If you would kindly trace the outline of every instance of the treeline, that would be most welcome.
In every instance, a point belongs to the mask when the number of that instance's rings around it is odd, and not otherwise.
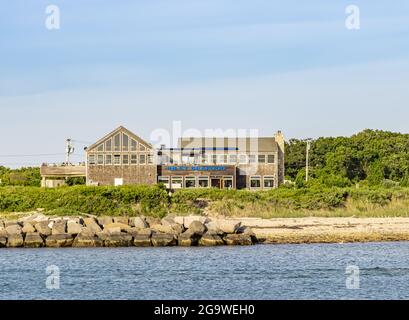
[[[314,185],[344,187],[350,186],[358,183],[363,186],[391,186],[396,185],[409,186],[409,134],[405,134],[376,130],[365,130],[350,137],[324,137],[314,140],[311,145],[310,154],[310,182],[306,185]],[[306,186],[305,179],[306,140],[291,139],[286,146],[286,175],[287,179],[294,181],[298,187]]]
[[[2,166],[0,166],[0,186],[40,186],[41,182],[40,167],[25,167],[17,169],[13,169]]]

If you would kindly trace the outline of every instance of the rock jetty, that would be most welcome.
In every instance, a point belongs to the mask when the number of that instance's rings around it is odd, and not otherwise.
[[[0,220],[0,248],[5,247],[15,248],[20,247],[32,248],[51,247],[134,247],[193,246],[249,245],[258,243],[256,235],[249,227],[244,226],[238,221],[222,219],[213,219],[201,216],[166,217],[162,219],[142,216],[134,217],[49,217],[41,213],[15,220]]]

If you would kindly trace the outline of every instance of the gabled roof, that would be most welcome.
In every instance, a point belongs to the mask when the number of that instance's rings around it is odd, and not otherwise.
[[[243,151],[250,152],[248,151],[267,152],[275,152],[278,150],[277,143],[274,137],[241,137],[231,138],[209,137],[184,137],[178,139],[178,147],[182,149],[187,149],[214,148],[218,149],[223,148],[231,150],[232,149],[236,149],[239,151]]]
[[[140,143],[144,145],[148,148],[152,149],[152,145],[141,138],[126,128],[122,126],[120,126],[114,130],[103,137],[96,142],[91,145],[87,148],[87,152],[95,148],[105,141],[106,140],[114,136],[118,133],[123,132],[127,134],[130,138],[132,138]]]

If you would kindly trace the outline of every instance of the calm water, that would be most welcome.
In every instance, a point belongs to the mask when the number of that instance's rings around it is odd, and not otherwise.
[[[409,299],[409,243],[395,243],[343,244],[295,245],[261,245],[249,247],[185,248],[161,248],[31,249],[0,249],[0,299],[355,299]],[[360,290],[346,290],[346,277],[345,270],[348,265],[357,265],[360,269]],[[60,290],[51,290],[46,288],[46,268],[50,265],[57,265],[60,270]]]

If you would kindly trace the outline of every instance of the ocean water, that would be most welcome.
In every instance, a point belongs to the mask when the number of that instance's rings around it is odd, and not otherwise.
[[[409,299],[409,242],[389,243],[323,244],[289,245],[261,245],[245,247],[185,248],[178,247],[166,248],[101,248],[85,249],[75,248],[53,249],[0,249],[0,299],[219,299]]]

